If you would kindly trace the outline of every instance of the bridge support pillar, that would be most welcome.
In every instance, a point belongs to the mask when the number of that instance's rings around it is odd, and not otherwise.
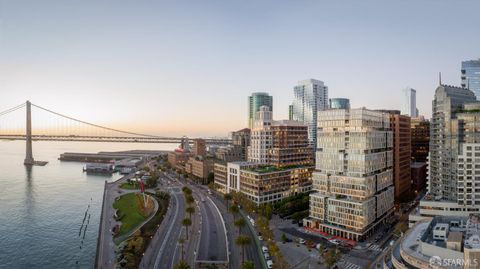
[[[31,105],[30,101],[27,101],[26,104],[26,156],[24,162],[25,165],[34,165],[35,163],[33,156],[32,149],[32,137],[31,116]]]

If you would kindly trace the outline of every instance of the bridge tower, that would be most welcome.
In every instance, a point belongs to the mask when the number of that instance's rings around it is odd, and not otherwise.
[[[27,100],[26,105],[26,156],[24,161],[24,165],[34,165],[35,163],[33,156],[32,149],[32,137],[31,116],[31,102]]]

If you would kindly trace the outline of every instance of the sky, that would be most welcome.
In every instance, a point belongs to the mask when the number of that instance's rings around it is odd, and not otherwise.
[[[274,119],[286,119],[293,96],[293,88],[298,81],[310,78],[321,80],[329,87],[329,97],[350,97],[352,107],[365,107],[373,109],[401,109],[402,88],[411,87],[417,90],[417,106],[421,114],[430,117],[432,100],[440,71],[443,84],[460,85],[460,61],[480,58],[480,24],[478,20],[479,1],[414,0],[394,1],[209,1],[162,1],[14,0],[0,0],[0,112],[28,100],[47,108],[87,121],[125,130],[160,135],[223,136],[247,125],[247,96],[256,91],[266,91],[274,97]]]

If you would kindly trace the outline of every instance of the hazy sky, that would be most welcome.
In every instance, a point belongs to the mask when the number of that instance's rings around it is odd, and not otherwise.
[[[400,109],[401,89],[407,86],[417,89],[417,105],[422,115],[430,116],[432,99],[440,70],[445,84],[460,85],[460,61],[480,57],[480,1],[417,1],[219,1],[141,1],[31,0],[0,0],[0,111],[28,100],[62,113],[90,121],[124,129],[162,135],[223,135],[247,125],[247,96],[253,91],[266,91],[274,96],[274,118],[285,119],[293,96],[293,86],[300,80],[311,78],[322,80],[329,86],[329,97],[349,97],[353,107]]]

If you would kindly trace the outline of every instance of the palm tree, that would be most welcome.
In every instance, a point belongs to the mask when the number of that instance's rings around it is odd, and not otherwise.
[[[237,228],[238,226],[238,233],[240,236],[241,230],[246,224],[246,222],[244,218],[240,218],[234,222],[234,224]]]
[[[181,261],[177,264],[174,266],[174,269],[190,269],[190,267],[186,262],[182,260],[183,261]]]
[[[184,258],[184,244],[186,240],[184,238],[180,238],[179,241],[179,242],[181,245],[181,259],[183,262]]]
[[[251,238],[244,235],[239,235],[236,240],[235,243],[242,248],[242,264],[244,263],[245,259],[245,246],[250,244],[251,242]]]
[[[251,261],[247,261],[243,264],[242,269],[255,269],[254,263]]]
[[[239,209],[237,205],[231,205],[229,209],[230,213],[232,213],[233,217],[234,217],[234,221],[235,221],[236,215],[239,211]]]
[[[192,223],[191,219],[187,218],[185,218],[184,220],[183,218],[182,225],[185,226],[186,230],[186,240],[188,240],[188,227],[192,225]]]
[[[228,208],[228,204],[230,200],[234,199],[233,198],[232,194],[228,193],[225,193],[224,195],[224,199],[225,199],[227,204],[227,208]]]
[[[192,219],[192,214],[195,213],[195,207],[190,206],[185,209],[188,214],[189,212],[190,219]]]
[[[194,203],[195,200],[194,199],[192,195],[187,195],[185,199],[186,199],[187,204],[189,204],[189,205],[193,203]]]

